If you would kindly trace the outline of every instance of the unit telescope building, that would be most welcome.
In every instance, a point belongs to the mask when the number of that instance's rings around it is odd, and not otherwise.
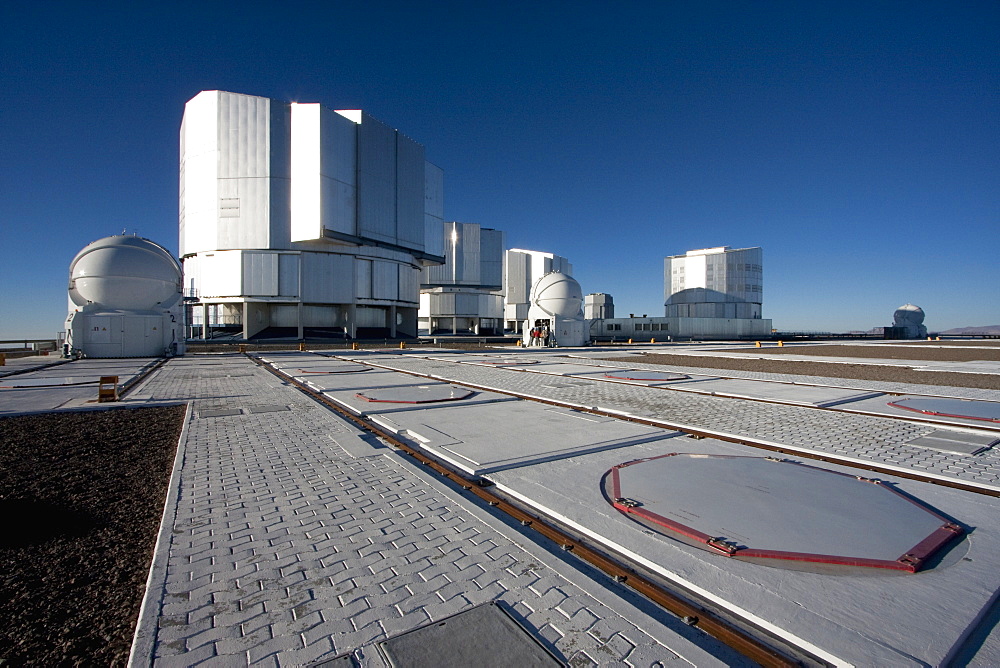
[[[191,306],[191,335],[207,337],[222,333],[245,340],[263,333],[281,336],[416,336],[420,275],[424,266],[442,263],[443,171],[425,160],[423,146],[360,110],[335,111],[314,103],[304,104],[221,91],[202,91],[186,104],[180,135],[180,251],[184,273],[184,292]]]
[[[422,271],[419,319],[420,332],[430,334],[502,334],[504,308],[502,286],[504,271],[504,257],[505,235],[503,231],[487,228],[473,223],[447,222],[443,225],[445,264],[427,267]]]

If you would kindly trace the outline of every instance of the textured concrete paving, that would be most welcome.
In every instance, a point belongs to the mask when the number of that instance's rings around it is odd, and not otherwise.
[[[741,657],[601,576],[547,549],[390,450],[241,356],[189,357],[170,361],[129,398],[129,404],[181,400],[193,403],[174,474],[173,500],[169,502],[133,657],[134,665],[302,665],[349,651],[361,665],[383,665],[371,643],[490,600],[499,600],[563,660],[573,665],[724,665],[744,663]]]
[[[834,455],[848,461],[870,462],[901,470],[916,470],[929,475],[1000,489],[1000,448],[993,448],[975,456],[955,454],[909,445],[908,441],[929,435],[940,428],[928,424],[791,405],[774,404],[723,397],[704,396],[673,390],[669,386],[649,387],[602,381],[593,377],[565,378],[546,374],[467,364],[452,364],[446,367],[416,355],[396,355],[385,353],[347,355],[372,365],[430,375],[440,380],[468,384],[492,390],[554,400],[580,407],[596,408],[729,437],[741,437],[795,450]],[[841,386],[838,379],[825,379],[826,385]],[[997,400],[997,391],[985,398]],[[913,385],[906,385],[906,391],[913,391]]]

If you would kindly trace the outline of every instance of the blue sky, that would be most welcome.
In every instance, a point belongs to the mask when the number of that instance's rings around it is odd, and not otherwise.
[[[568,257],[585,292],[612,293],[619,314],[663,314],[663,257],[709,246],[764,247],[764,314],[781,330],[843,331],[890,324],[894,308],[909,301],[924,308],[930,330],[1000,323],[1000,288],[996,262],[1000,228],[1000,10],[998,2],[370,2],[27,3],[0,0],[0,322],[0,338],[51,337],[64,326],[68,264],[77,251],[95,239],[127,229],[177,251],[177,143],[183,104],[201,90],[219,89],[343,108],[361,108],[425,145],[427,158],[445,170],[445,217],[505,230],[509,246],[549,251]]]

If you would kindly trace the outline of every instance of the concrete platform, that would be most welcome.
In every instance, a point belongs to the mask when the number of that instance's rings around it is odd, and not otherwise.
[[[487,475],[501,488],[524,503],[553,516],[598,541],[633,558],[666,577],[721,604],[740,611],[744,616],[838,665],[942,665],[960,648],[966,633],[988,611],[997,592],[996,570],[1000,565],[1000,500],[982,497],[970,498],[961,492],[902,480],[888,481],[949,517],[957,517],[974,532],[970,538],[951,547],[936,567],[924,573],[897,575],[839,571],[824,573],[779,569],[714,555],[652,531],[615,510],[601,493],[600,479],[612,466],[631,459],[656,456],[675,451],[744,456],[756,454],[747,448],[709,439],[697,441],[682,437],[620,450],[591,454]],[[720,501],[725,499],[725,489],[719,489]],[[838,467],[826,468],[851,473]]]
[[[738,379],[708,379],[685,383],[674,383],[670,385],[671,389],[721,396],[814,406],[827,407],[843,403],[879,396],[878,392],[861,392],[845,389]]]
[[[169,362],[127,402],[139,405],[183,397],[195,407],[184,431],[131,665],[174,666],[208,665],[301,666],[342,655],[349,664],[385,668],[376,644],[490,601],[497,601],[546,648],[567,664],[749,666],[740,656],[704,634],[663,613],[619,585],[578,568],[561,553],[539,546],[523,529],[494,516],[448,485],[244,358],[233,357],[211,362],[191,356]],[[200,418],[200,410],[244,408],[237,416]],[[244,409],[254,405],[288,406],[291,410],[256,414]]]
[[[921,398],[921,395],[881,395],[875,397],[837,405],[836,409],[848,412],[860,412],[898,417],[902,419],[912,419],[916,418],[943,424],[967,426],[973,428],[983,430],[1000,430],[1000,423],[991,422],[948,415],[927,415],[915,413],[890,404],[910,398]],[[999,402],[988,402],[995,405]]]
[[[118,376],[120,385],[129,382],[157,360],[147,358],[125,359],[85,359],[69,361],[55,365],[44,364],[34,370],[0,379],[0,415],[44,411],[69,408],[97,407],[97,384],[101,376]]]
[[[661,440],[671,434],[661,429],[647,427],[558,407],[548,407],[527,401],[470,405],[443,404],[428,410],[370,414],[371,419],[392,433],[469,473],[475,475],[547,461],[582,453],[623,447],[643,442]]]

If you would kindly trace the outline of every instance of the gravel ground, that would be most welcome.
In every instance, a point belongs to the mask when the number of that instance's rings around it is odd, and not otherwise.
[[[185,412],[182,406],[18,415],[0,419],[0,515],[6,523],[0,542],[0,665],[88,666],[93,665],[126,665],[158,529],[174,456]]]
[[[1000,390],[1000,375],[917,371],[903,367],[860,364],[796,361],[775,359],[750,359],[662,354],[645,354],[635,360],[650,364],[773,373],[918,384]],[[826,355],[848,357],[851,347],[845,346],[834,355],[830,346],[823,346]],[[923,360],[943,358],[927,357],[934,352],[925,349]],[[621,363],[625,357],[610,357],[606,360]],[[798,348],[791,348],[788,352],[794,352]]]

